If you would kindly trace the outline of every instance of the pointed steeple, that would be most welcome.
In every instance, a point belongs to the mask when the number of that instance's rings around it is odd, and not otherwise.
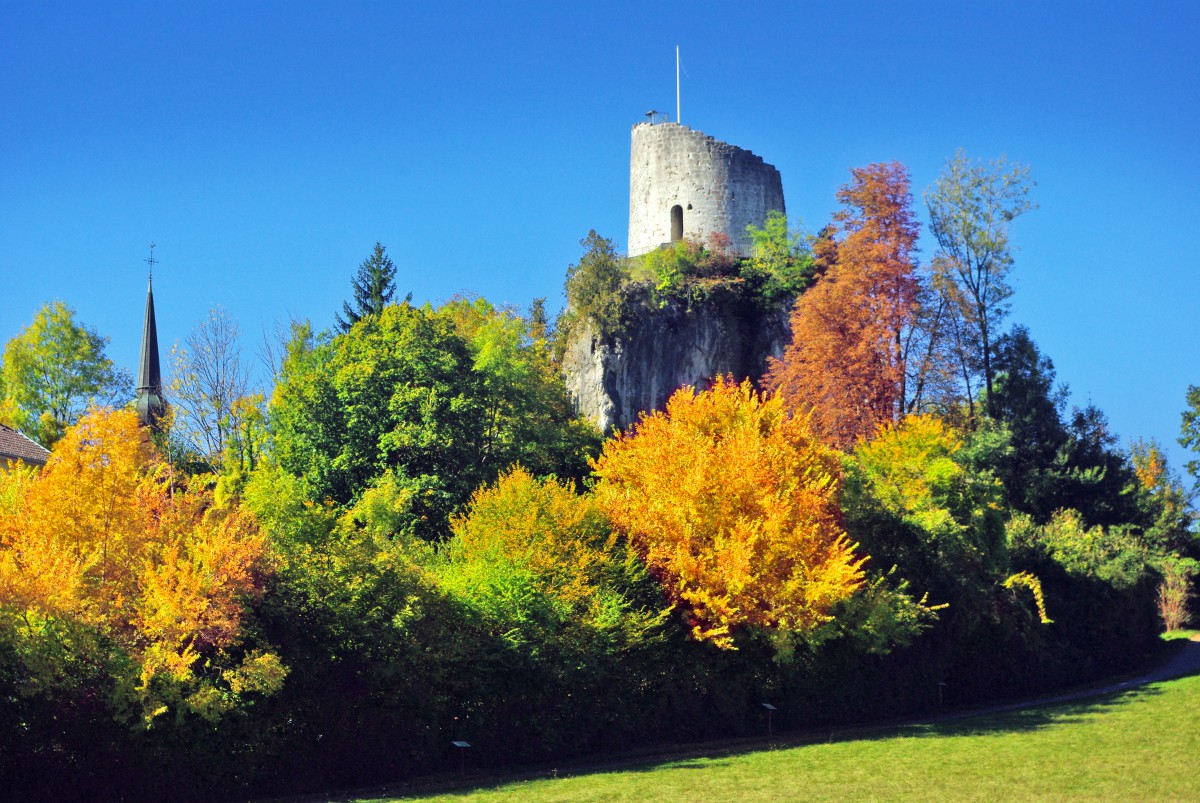
[[[151,273],[148,286],[135,407],[141,424],[157,431],[161,420],[167,409],[167,405],[163,397],[159,355],[153,297]],[[149,261],[153,266],[153,249]]]

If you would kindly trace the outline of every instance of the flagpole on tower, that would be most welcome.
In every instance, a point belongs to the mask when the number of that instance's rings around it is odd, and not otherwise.
[[[676,49],[676,89],[677,111],[676,120],[677,124],[681,124],[680,103],[680,64],[679,47],[677,44]]]

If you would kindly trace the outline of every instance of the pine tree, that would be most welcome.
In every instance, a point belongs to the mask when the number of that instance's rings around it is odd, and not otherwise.
[[[349,301],[343,303],[343,314],[336,315],[337,327],[343,333],[348,332],[354,324],[366,316],[379,314],[391,301],[395,292],[395,264],[387,257],[385,248],[377,241],[371,256],[361,263],[355,276],[352,280],[353,296],[353,307]]]

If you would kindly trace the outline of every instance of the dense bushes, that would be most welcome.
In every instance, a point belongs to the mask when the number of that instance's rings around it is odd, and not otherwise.
[[[454,767],[451,738],[469,741],[473,766],[566,758],[650,743],[763,732],[762,701],[779,707],[779,727],[799,727],[913,713],[945,703],[976,703],[1131,667],[1154,641],[1155,550],[1138,528],[1090,525],[1068,510],[1043,523],[1022,514],[1005,521],[1004,488],[984,465],[1008,448],[1003,429],[963,433],[930,416],[910,417],[840,457],[779,408],[744,386],[721,382],[704,394],[685,389],[662,414],[606,446],[595,493],[521,467],[508,468],[451,509],[445,542],[430,542],[411,523],[410,490],[392,468],[378,469],[346,503],[313,498],[310,478],[267,458],[226,485],[228,509],[269,538],[270,555],[251,594],[245,594],[241,652],[210,652],[207,664],[235,696],[218,717],[158,715],[151,729],[124,725],[118,700],[131,652],[115,630],[94,629],[86,618],[65,617],[52,643],[98,660],[33,662],[13,617],[0,632],[0,720],[6,724],[4,775],[25,795],[163,797],[260,795],[390,780]],[[810,538],[842,552],[843,590],[808,617],[794,613],[787,593],[821,581],[818,562],[798,559]],[[265,656],[267,647],[287,673],[238,680],[236,655]],[[54,665],[57,687],[51,695],[30,686],[34,667]],[[13,474],[2,498],[20,500],[28,477]],[[673,541],[654,534],[678,521]],[[841,527],[859,546],[849,553]],[[1042,620],[1037,591],[1052,622]]]

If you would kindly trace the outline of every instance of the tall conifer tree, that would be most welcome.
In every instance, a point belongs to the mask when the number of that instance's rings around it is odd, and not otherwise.
[[[348,332],[353,325],[366,316],[379,314],[391,301],[395,293],[395,265],[387,255],[385,247],[376,241],[372,255],[361,263],[356,274],[352,280],[353,304],[349,301],[343,303],[343,314],[336,315],[337,327],[343,333]]]

